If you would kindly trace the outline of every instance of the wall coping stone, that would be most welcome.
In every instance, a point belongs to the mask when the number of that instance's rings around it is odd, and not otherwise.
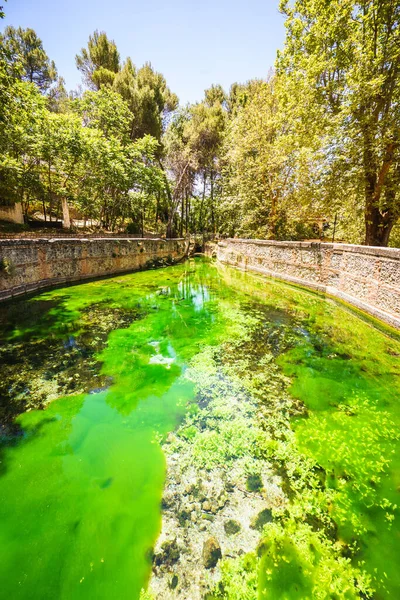
[[[8,244],[13,245],[29,245],[46,243],[50,243],[52,244],[57,242],[68,243],[79,243],[116,241],[121,242],[162,242],[166,243],[171,242],[181,242],[187,240],[184,238],[171,238],[167,239],[163,238],[132,238],[110,237],[89,237],[85,238],[79,237],[58,237],[56,238],[43,236],[45,237],[29,238],[0,238],[0,248],[4,245]]]
[[[388,257],[396,260],[400,260],[400,248],[392,248],[376,246],[369,246],[349,244],[344,244],[321,242],[286,241],[263,240],[255,239],[230,238],[219,242],[218,245],[224,246],[224,242],[243,244],[253,244],[261,246],[269,246],[278,247],[323,249],[328,249],[340,252],[350,252],[369,255]]]

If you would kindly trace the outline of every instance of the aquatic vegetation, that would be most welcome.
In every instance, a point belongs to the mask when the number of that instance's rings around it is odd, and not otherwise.
[[[278,376],[272,367],[270,377],[266,377],[261,391],[259,370],[265,371],[265,363],[254,365],[252,355],[256,346],[252,342],[249,326],[247,353],[242,339],[237,340],[242,352],[239,358],[232,339],[218,348],[210,348],[195,357],[185,375],[196,382],[197,400],[200,409],[189,412],[175,435],[170,435],[164,448],[168,455],[178,457],[179,470],[170,469],[166,489],[177,487],[176,483],[189,469],[192,482],[204,481],[208,471],[211,481],[215,478],[223,482],[223,505],[203,504],[196,512],[196,501],[186,504],[189,531],[186,542],[191,544],[197,538],[203,539],[210,533],[218,534],[224,545],[229,547],[228,556],[237,558],[226,559],[221,566],[221,578],[211,593],[214,598],[242,598],[253,597],[258,585],[260,598],[277,598],[284,592],[291,598],[305,597],[309,587],[309,598],[326,597],[328,589],[336,593],[338,598],[349,598],[368,591],[369,579],[342,554],[342,547],[331,534],[334,528],[328,510],[328,499],[321,490],[319,474],[315,472],[316,463],[299,451],[289,420],[282,422],[282,407],[274,399]],[[253,548],[246,547],[248,558],[244,563],[240,553],[246,548],[245,539],[238,539],[235,545],[227,541],[228,531],[224,537],[217,521],[232,515],[239,519],[246,513],[245,504],[250,508],[250,516],[243,526],[259,532],[252,538]],[[296,580],[292,583],[288,573],[281,579],[282,567],[276,568],[281,562],[285,563],[285,544],[277,543],[279,539],[290,539],[290,545],[298,543],[302,562],[290,567],[295,572],[303,564],[307,575],[307,588]],[[291,503],[286,499],[281,488],[285,489],[285,481],[272,474],[279,471],[278,463],[285,466],[287,480],[295,483],[290,491]],[[263,393],[268,400],[268,417],[251,396],[252,384],[257,394]],[[190,597],[197,598],[196,592],[201,586],[201,566],[200,578],[196,579],[196,569],[191,565],[190,574],[195,583],[189,590]],[[206,529],[198,523],[211,509],[215,516]],[[250,361],[254,367],[245,378],[236,376]],[[308,560],[302,550],[304,544],[310,555],[310,546],[317,548]],[[321,578],[329,573],[331,577],[318,593]],[[231,494],[242,492],[238,508]],[[249,560],[256,545],[258,550],[258,560]],[[297,554],[293,551],[288,562],[293,563]],[[281,387],[289,382],[281,374]],[[258,483],[248,490],[249,479]],[[176,524],[171,520],[170,531],[176,530]],[[253,497],[257,497],[259,503],[252,505]],[[243,576],[243,564],[246,564],[246,577]],[[179,494],[185,495],[185,485]],[[275,568],[270,568],[268,560],[274,564]],[[198,482],[197,495],[201,494]],[[177,570],[181,580],[184,575]],[[277,583],[271,575],[278,577]]]
[[[400,343],[346,309],[315,294],[198,260],[181,265],[57,290],[0,309],[2,351],[2,421],[8,424],[1,447],[0,510],[0,576],[5,594],[13,598],[128,597],[146,599],[153,597],[173,598],[178,591],[189,598],[377,598],[394,598],[400,589],[399,510]],[[203,557],[212,538],[220,551],[211,567]]]
[[[260,560],[255,553],[249,553],[244,556],[236,560],[228,559],[224,561],[221,566],[221,579],[216,589],[210,599],[215,598],[229,598],[233,600],[253,600],[257,597],[258,583],[258,570]]]

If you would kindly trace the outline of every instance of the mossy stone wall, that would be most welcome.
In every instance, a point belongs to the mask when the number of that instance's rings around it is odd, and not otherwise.
[[[400,249],[338,244],[306,242],[285,242],[239,239],[227,239],[219,242],[215,245],[209,244],[206,249],[206,254],[215,255],[220,262],[280,279],[326,293],[339,298],[399,329],[400,329]]]
[[[8,239],[0,240],[0,300],[27,293],[46,287],[148,268],[159,265],[175,262],[186,255],[186,243],[184,239],[163,240],[159,239],[113,238],[83,238],[52,239],[38,238],[36,239]]]

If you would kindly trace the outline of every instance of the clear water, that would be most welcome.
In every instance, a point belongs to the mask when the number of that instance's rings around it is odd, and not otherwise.
[[[257,367],[266,351],[273,354],[275,369],[290,380],[289,393],[302,409],[290,421],[298,452],[315,463],[324,475],[321,507],[336,525],[335,543],[343,545],[343,556],[354,542],[358,546],[348,559],[371,576],[375,599],[400,597],[400,530],[398,509],[400,482],[399,426],[400,422],[400,342],[343,307],[307,292],[195,259],[181,265],[56,290],[0,307],[1,347],[0,407],[2,442],[0,453],[0,597],[18,599],[138,598],[148,584],[152,568],[152,552],[162,525],[161,501],[166,474],[164,440],[181,426],[199,394],[194,382],[185,376],[187,367],[206,347],[221,348],[221,361],[233,340]],[[291,547],[287,547],[262,556],[257,572],[259,598],[310,598],[319,571],[308,568],[306,559]],[[336,595],[327,589],[324,598],[357,597],[355,590]],[[246,333],[246,317],[252,325]],[[230,355],[230,369],[236,366]]]

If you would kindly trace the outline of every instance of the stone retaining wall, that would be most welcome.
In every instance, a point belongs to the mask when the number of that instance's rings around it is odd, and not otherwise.
[[[85,239],[68,237],[55,239],[14,239],[0,240],[0,300],[27,293],[46,287],[143,269],[165,262],[174,262],[183,258],[187,251],[185,239],[174,240],[122,238],[97,238]]]
[[[283,242],[235,239],[222,240],[213,248],[210,244],[206,249],[207,254],[214,253],[220,262],[280,279],[326,293],[339,298],[399,329],[400,329],[400,249],[324,243],[296,242]]]

